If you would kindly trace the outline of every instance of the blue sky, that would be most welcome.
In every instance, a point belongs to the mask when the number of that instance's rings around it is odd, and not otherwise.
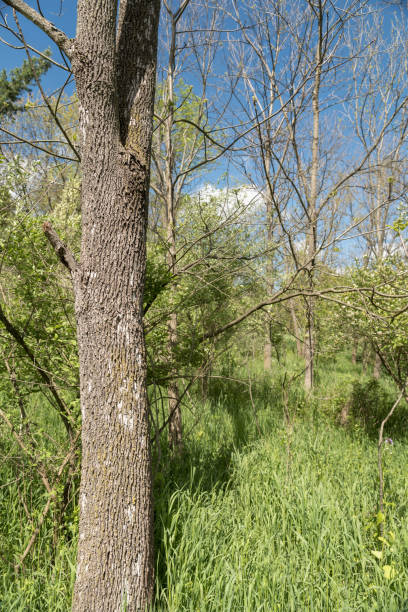
[[[72,0],[42,0],[41,6],[44,16],[71,37],[75,36],[76,10],[76,2]],[[46,35],[42,33],[40,29],[23,17],[19,17],[20,24],[27,41],[38,50],[43,51],[48,48],[51,48],[53,57],[58,61],[60,60],[60,54],[57,48]],[[13,68],[22,64],[26,56],[25,49],[17,50],[0,43],[0,69],[4,68],[8,71]],[[60,86],[66,77],[66,73],[56,68],[51,68],[48,73],[43,79],[47,92]],[[15,27],[11,9],[1,3],[3,14],[7,15],[9,26]],[[10,43],[15,44],[19,42],[9,33],[6,33],[2,27],[1,37]],[[35,7],[36,2],[28,2],[31,6]]]
[[[76,0],[41,0],[41,8],[45,16],[70,37],[75,36],[76,8]],[[33,46],[41,50],[51,48],[53,57],[60,62],[60,51],[41,30],[24,18],[20,16],[20,22],[27,41]],[[4,68],[8,71],[14,67],[20,65],[26,57],[25,49],[15,50],[0,43],[1,54],[0,59],[0,69]],[[380,0],[370,0],[369,5],[375,10],[382,9],[386,15],[384,23],[386,37],[389,27],[389,18],[402,8],[406,8],[408,0],[389,0],[388,4]],[[60,88],[68,74],[53,66],[43,78],[43,84],[48,93]],[[227,171],[226,160],[222,160],[217,166],[209,168],[207,175],[208,180],[216,181],[222,172]],[[225,58],[221,52],[218,57],[215,68],[215,72],[221,75],[225,69]],[[0,2],[4,14],[8,16],[9,24],[13,25],[12,10]],[[15,44],[16,40],[3,30],[2,35],[6,40]],[[195,85],[195,74],[188,74],[186,78],[191,79],[189,82]],[[36,0],[27,0],[31,6],[36,7]],[[65,91],[72,94],[74,84]],[[229,172],[230,177],[234,174],[234,170],[230,167]],[[218,95],[214,92],[215,98]]]
[[[76,0],[41,0],[41,8],[45,16],[49,20],[71,37],[75,36],[76,8]],[[56,60],[59,54],[55,46],[48,37],[29,21],[23,17],[20,17],[20,22],[27,40],[36,48],[43,50],[50,47]],[[24,50],[16,50],[1,44],[0,65],[0,69],[9,70],[16,66],[20,65],[26,56]],[[386,3],[381,0],[372,0],[373,8],[377,9],[381,8],[386,14],[391,15],[395,11],[397,7],[408,8],[408,0],[389,0]],[[58,71],[53,69],[45,79],[45,85],[58,86]],[[6,16],[7,14],[10,25],[13,25],[12,10],[0,1],[0,7]],[[16,40],[2,28],[1,36],[7,41],[15,44]],[[36,3],[32,0],[28,0],[28,4],[36,8]]]
[[[45,16],[70,37],[75,36],[76,8],[76,0],[42,0],[41,8]],[[206,167],[204,175],[200,174],[194,187],[202,186],[206,183],[215,183],[220,182],[222,186],[227,179],[221,179],[224,175],[228,176],[229,182],[233,186],[239,183],[245,182],[245,177],[239,175],[237,170],[228,163],[227,157],[222,157],[217,165]],[[51,47],[53,58],[60,62],[60,52],[47,36],[27,20],[21,17],[20,22],[27,41],[33,46],[42,51]],[[380,0],[370,0],[368,6],[374,10],[381,9],[384,13],[384,30],[383,35],[388,39],[390,32],[390,17],[396,15],[400,9],[406,12],[408,0],[390,0],[388,4]],[[18,50],[12,49],[0,43],[1,54],[0,59],[0,69],[4,68],[8,71],[14,67],[20,65],[26,57],[25,50]],[[44,77],[43,82],[46,91],[50,93],[60,87],[67,77],[67,73],[52,67]],[[225,57],[222,51],[217,60],[214,72],[221,76],[225,69]],[[11,10],[0,1],[0,7],[4,15],[8,16],[10,26],[14,26]],[[2,35],[6,40],[14,44],[17,40],[3,30]],[[36,7],[36,0],[27,0],[31,6]],[[195,88],[194,75],[189,75],[191,82]],[[349,153],[353,150],[352,141],[349,141]],[[74,83],[66,92],[71,93],[74,87]]]

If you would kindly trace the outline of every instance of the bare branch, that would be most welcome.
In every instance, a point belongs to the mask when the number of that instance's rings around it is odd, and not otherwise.
[[[221,334],[242,322],[256,312],[266,307],[298,297],[313,298],[319,298],[334,302],[341,306],[344,306],[350,309],[366,313],[365,309],[358,306],[346,303],[330,296],[330,294],[342,294],[355,293],[372,292],[383,297],[396,297],[391,295],[381,294],[377,292],[370,287],[346,287],[342,288],[330,288],[318,291],[313,291],[305,289],[293,290],[289,291],[288,287],[278,292],[270,298],[258,303],[233,320],[213,331],[203,334],[199,339],[200,342],[207,339],[213,338]],[[378,314],[374,317],[382,321],[386,320]],[[408,294],[400,297],[408,298]]]
[[[65,155],[61,155],[49,150],[35,144],[38,141],[32,141],[24,138],[10,131],[3,127],[0,127],[0,131],[18,140],[20,144],[27,144],[38,150],[51,156],[56,158],[74,162],[78,163],[78,159],[71,158]],[[19,144],[17,143],[9,143],[12,144]]]
[[[48,20],[22,0],[4,0],[5,4],[9,6],[31,21],[34,24],[41,29],[44,33],[48,35],[51,40],[71,59],[73,51],[73,46],[74,40],[70,39],[65,33],[57,28],[53,23]]]
[[[53,108],[48,97],[45,93],[34,67],[31,55],[27,45],[16,13],[14,13],[15,20],[20,36],[21,41],[23,42],[29,63],[34,76],[35,81],[43,99],[54,121],[66,140],[67,144],[71,149],[77,158],[80,162],[80,156],[58,116],[57,113],[58,103],[56,106],[55,111]],[[65,83],[69,81],[70,77],[69,75]],[[60,95],[61,97],[64,87],[61,90]]]
[[[45,235],[54,249],[58,257],[63,265],[67,267],[71,274],[73,276],[78,266],[78,263],[70,250],[59,237],[57,233],[48,221],[43,224],[43,230]]]
[[[17,328],[9,320],[0,303],[0,321],[4,326],[9,334],[15,339],[17,343],[22,349],[50,391],[58,407],[58,411],[60,415],[68,434],[69,438],[73,439],[73,429],[69,419],[69,413],[67,407],[59,394],[55,385],[47,371],[39,365],[38,360],[31,349],[27,344],[25,340]]]

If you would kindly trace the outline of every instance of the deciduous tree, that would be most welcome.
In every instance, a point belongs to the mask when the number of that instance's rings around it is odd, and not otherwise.
[[[146,365],[142,313],[144,277],[147,206],[160,1],[130,0],[115,1],[79,0],[77,4],[77,29],[75,39],[71,39],[23,0],[7,0],[6,4],[30,20],[47,34],[69,60],[76,81],[80,110],[80,145],[82,180],[81,202],[82,216],[81,258],[78,262],[50,225],[45,223],[44,230],[59,258],[69,271],[74,286],[79,356],[82,423],[82,461],[77,575],[73,603],[74,611],[144,610],[153,596],[153,550],[151,466],[146,393]]]

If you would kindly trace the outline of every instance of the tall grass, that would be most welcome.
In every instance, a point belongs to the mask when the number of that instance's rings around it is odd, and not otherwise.
[[[271,435],[232,457],[231,476],[227,485],[203,492],[193,482],[170,496],[163,526],[163,538],[160,553],[164,558],[162,565],[167,570],[159,577],[157,610],[195,610],[290,611],[309,610],[346,611],[402,610],[408,595],[408,549],[406,468],[408,453],[406,445],[398,444],[387,458],[388,484],[386,531],[390,547],[378,541],[376,525],[377,503],[376,446],[363,438],[349,436],[324,422],[314,424],[303,422],[293,430],[289,454],[285,430],[277,429]],[[383,558],[380,562],[371,551],[381,551],[384,547]],[[391,566],[391,578],[387,579],[383,566]]]
[[[252,400],[245,384],[216,378],[211,384],[207,401],[200,406],[201,419],[188,436],[185,453],[180,459],[164,460],[156,474],[155,497],[157,577],[155,611],[190,611],[325,611],[408,612],[408,485],[407,481],[408,441],[405,430],[406,409],[402,407],[387,431],[395,443],[384,449],[385,499],[385,541],[378,540],[378,480],[376,464],[376,423],[394,398],[394,388],[386,381],[376,386],[350,370],[345,360],[338,364],[325,364],[320,370],[319,385],[313,397],[306,400],[299,381],[285,388],[291,420],[290,427],[284,425],[282,397],[285,380],[280,370],[271,381],[255,366],[244,374],[251,377]],[[52,525],[46,522],[23,572],[15,574],[13,564],[29,538],[32,529],[25,517],[17,490],[13,445],[0,429],[0,611],[69,612],[75,569],[75,541],[60,541],[55,551]],[[349,427],[340,429],[336,419],[345,400],[352,399]],[[33,507],[42,508],[41,488],[33,488]],[[195,420],[186,414],[186,431]],[[245,377],[239,371],[235,378]]]

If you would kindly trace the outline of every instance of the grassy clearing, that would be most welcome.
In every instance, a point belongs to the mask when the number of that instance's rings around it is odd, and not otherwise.
[[[212,383],[208,400],[201,405],[202,419],[190,434],[183,460],[168,462],[156,476],[156,524],[157,590],[155,611],[304,611],[408,611],[408,505],[406,411],[403,407],[386,429],[395,442],[384,450],[386,515],[385,542],[378,541],[377,508],[376,426],[394,398],[395,391],[390,383],[375,384],[351,371],[344,362],[324,365],[314,397],[307,402],[298,382],[286,390],[293,428],[283,426],[282,377],[267,381],[256,367],[252,370],[254,406],[249,399],[248,388],[239,383],[217,379]],[[0,521],[0,609],[8,611],[68,612],[74,577],[75,541],[59,543],[56,551],[52,543],[52,525],[45,523],[39,541],[23,573],[15,576],[12,565],[31,534],[18,496],[13,447],[6,438],[1,438]],[[352,397],[350,426],[342,430],[335,421],[345,400]],[[41,508],[43,501],[32,487],[33,504]]]

